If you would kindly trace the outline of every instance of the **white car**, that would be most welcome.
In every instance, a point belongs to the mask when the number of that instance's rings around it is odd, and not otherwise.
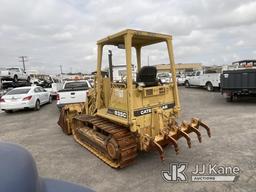
[[[172,77],[171,73],[165,72],[161,73],[159,73],[157,74],[157,78],[162,82],[160,83],[166,84],[172,82]]]
[[[14,110],[30,108],[35,110],[39,110],[41,105],[52,102],[52,98],[49,92],[48,92],[41,87],[37,86],[32,86],[30,87],[21,87],[13,89],[12,90],[8,92],[0,98],[0,108],[7,113],[9,113],[13,111]]]

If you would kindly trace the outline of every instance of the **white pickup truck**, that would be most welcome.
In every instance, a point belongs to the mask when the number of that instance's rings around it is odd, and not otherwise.
[[[8,68],[0,70],[0,78],[3,80],[11,80],[15,82],[18,82],[20,80],[24,80],[29,82],[30,80],[30,76],[27,74],[26,73],[23,68],[15,67],[11,67],[13,68]]]
[[[66,81],[63,86],[63,89],[59,91],[58,90],[57,101],[57,106],[60,110],[64,105],[69,104],[85,102],[87,97],[86,96],[89,89],[92,88],[91,84],[86,80],[80,80],[78,81]]]
[[[220,73],[213,72],[195,71],[194,71],[191,76],[187,76],[185,82],[184,81],[185,87],[196,86],[204,87],[209,91],[213,91],[215,87],[216,88],[219,88],[220,86]]]

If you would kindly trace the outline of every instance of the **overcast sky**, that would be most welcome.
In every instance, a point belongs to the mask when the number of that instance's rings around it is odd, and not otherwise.
[[[59,66],[63,65],[63,72],[89,72],[96,69],[96,41],[106,36],[127,28],[166,33],[173,35],[175,62],[200,62],[206,65],[217,65],[228,64],[235,60],[256,58],[256,1],[244,0],[142,0],[38,0],[0,0],[0,67],[9,66],[22,66],[17,57],[23,55],[28,56],[27,68],[39,70],[41,72],[54,74],[59,72]],[[163,53],[165,45],[152,46],[143,56],[143,64],[147,63],[147,55],[151,64],[168,63],[167,54]],[[113,49],[115,64],[121,64],[124,60],[117,56],[120,51]],[[108,56],[104,54],[104,64]]]

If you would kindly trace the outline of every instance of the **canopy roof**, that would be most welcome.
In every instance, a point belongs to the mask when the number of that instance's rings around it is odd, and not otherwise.
[[[246,59],[248,60],[243,60],[232,62],[232,64],[241,63],[247,63],[251,62],[256,63],[256,60]]]
[[[124,44],[124,36],[129,33],[133,35],[132,42],[132,46],[136,47],[137,46],[145,46],[153,44],[162,42],[172,38],[172,36],[170,35],[155,33],[142,31],[129,29],[127,29],[125,30],[120,32],[109,36],[98,41],[97,40],[97,44],[108,45],[115,45],[115,46]]]

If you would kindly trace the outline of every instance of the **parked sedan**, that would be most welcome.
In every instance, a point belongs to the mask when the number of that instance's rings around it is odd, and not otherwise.
[[[49,92],[48,92],[41,87],[37,86],[34,86],[30,87],[22,87],[13,89],[4,95],[0,98],[0,108],[7,113],[9,113],[13,111],[14,110],[30,108],[35,110],[39,110],[41,105],[52,102],[52,98]]]

